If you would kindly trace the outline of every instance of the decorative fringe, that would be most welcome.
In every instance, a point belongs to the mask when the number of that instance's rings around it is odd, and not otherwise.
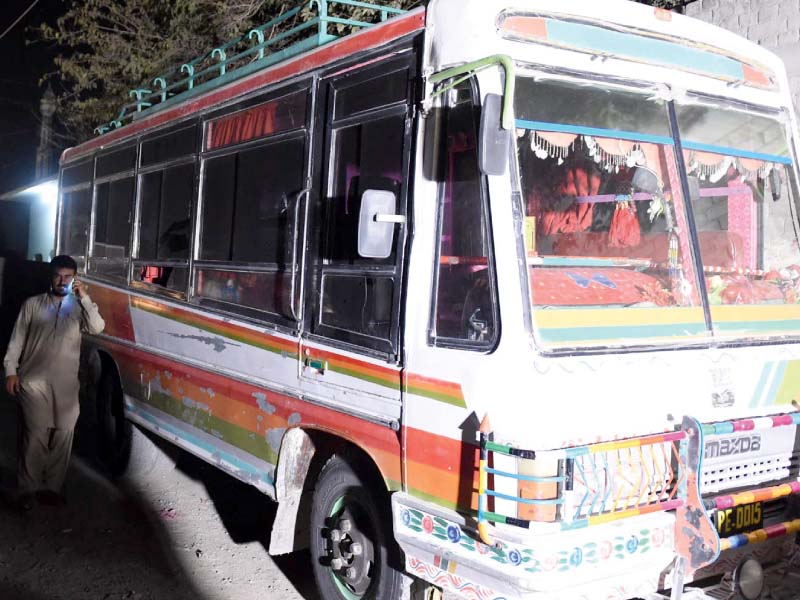
[[[735,168],[743,181],[759,179],[765,179],[769,174],[776,167],[775,163],[763,162],[757,170],[750,170],[745,167],[742,161],[735,157],[728,156],[722,157],[719,163],[712,165],[708,165],[701,163],[697,160],[694,152],[690,152],[687,162],[687,169],[688,173],[697,173],[701,180],[707,180],[712,183],[716,183],[726,175],[731,167]]]
[[[605,151],[592,136],[583,136],[584,141],[589,151],[590,156],[606,171],[618,173],[620,166],[626,166],[632,168],[639,164],[645,164],[645,157],[638,144],[634,145],[629,153],[620,155],[611,154]]]
[[[546,140],[538,135],[536,131],[532,131],[530,144],[533,151],[537,158],[544,159],[551,157],[557,158],[559,165],[563,164],[565,158],[569,155],[575,144],[574,141],[566,146],[558,146]]]

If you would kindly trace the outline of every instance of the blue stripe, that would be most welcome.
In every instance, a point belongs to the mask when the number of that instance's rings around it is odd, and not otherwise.
[[[191,434],[171,425],[147,411],[144,410],[126,401],[125,406],[127,412],[132,413],[145,420],[157,427],[179,438],[197,448],[199,448],[211,454],[219,455],[222,461],[231,465],[244,472],[254,475],[259,479],[264,481],[271,485],[275,484],[272,477],[264,471],[254,466],[244,462],[230,453],[224,451],[218,446],[209,444],[196,436]]]
[[[487,473],[519,480],[537,483],[544,483],[563,482],[567,479],[563,476],[547,476],[549,477],[524,475],[507,472],[492,468],[487,467],[485,470]]]
[[[744,70],[740,61],[715,53],[674,42],[620,32],[595,26],[551,19],[547,19],[547,32],[549,41],[566,45],[599,54],[633,58],[646,63],[676,67],[693,72],[709,73],[726,79],[739,81],[744,80]]]
[[[763,404],[768,406],[774,404],[778,390],[784,379],[784,378],[788,363],[787,361],[781,361],[778,365],[773,376],[772,383],[766,396],[763,402]]]
[[[774,362],[767,362],[764,366],[759,380],[755,389],[749,406],[752,408],[758,406],[764,387],[765,388],[768,377],[775,364]]]
[[[793,162],[791,158],[778,155],[761,153],[743,150],[730,147],[707,144],[689,141],[682,141],[683,148],[693,150],[753,159],[782,164],[789,165]]]
[[[612,129],[600,128],[568,124],[563,124],[517,119],[516,126],[523,129],[558,132],[621,139],[632,141],[641,141],[659,144],[674,145],[673,137]]]
[[[595,340],[610,340],[660,338],[698,336],[707,333],[704,323],[698,321],[697,323],[658,324],[635,326],[581,327],[561,328],[538,328],[539,333],[542,341],[550,343],[577,342],[585,342]]]

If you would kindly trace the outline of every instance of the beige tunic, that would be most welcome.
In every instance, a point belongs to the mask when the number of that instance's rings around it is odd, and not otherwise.
[[[65,429],[72,429],[77,421],[79,410],[79,390],[78,373],[82,331],[94,334],[101,333],[106,325],[96,306],[87,295],[80,299],[73,295],[62,297],[49,294],[42,294],[28,299],[23,305],[14,328],[4,361],[5,375],[19,375],[22,391],[19,401],[27,427]]]

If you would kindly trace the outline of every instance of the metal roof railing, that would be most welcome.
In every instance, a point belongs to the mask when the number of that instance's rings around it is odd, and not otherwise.
[[[211,89],[335,40],[341,36],[331,32],[335,26],[342,26],[351,32],[372,26],[374,22],[356,20],[332,14],[333,9],[359,8],[366,9],[380,22],[407,11],[401,9],[355,0],[307,0],[242,36],[212,50],[152,79],[150,86],[130,90],[129,95],[134,101],[124,105],[116,118],[94,129],[97,134],[103,134],[152,112],[180,102],[189,97]]]

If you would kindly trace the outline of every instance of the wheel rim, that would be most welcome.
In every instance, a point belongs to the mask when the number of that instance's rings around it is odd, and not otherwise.
[[[347,600],[357,600],[365,596],[376,577],[375,549],[372,525],[364,506],[357,498],[345,494],[333,503],[320,533],[323,540],[321,563],[327,566],[332,579],[343,598]]]

